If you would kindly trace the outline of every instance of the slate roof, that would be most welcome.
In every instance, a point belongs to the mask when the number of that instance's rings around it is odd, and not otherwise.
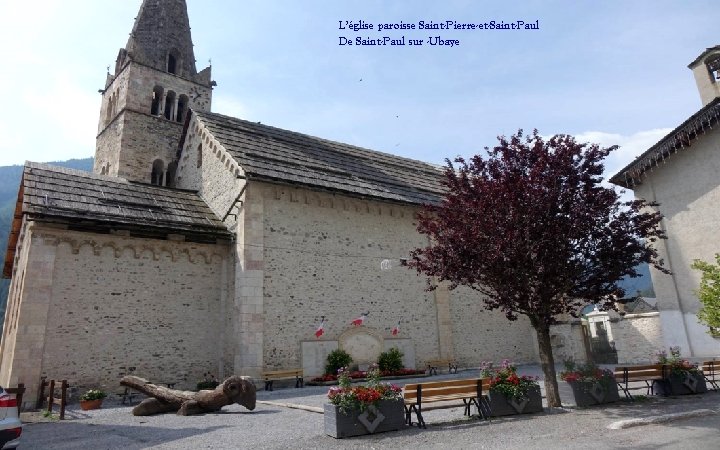
[[[654,167],[664,162],[679,151],[689,148],[697,138],[709,131],[720,122],[720,96],[702,108],[632,162],[610,178],[610,182],[628,188],[641,184],[643,176]]]
[[[296,184],[318,189],[341,192],[350,195],[413,204],[436,203],[445,188],[441,184],[443,173],[441,168],[427,163],[362,148],[214,113],[193,111],[212,134],[228,151],[235,160],[244,170],[248,178],[286,184]]]
[[[5,259],[3,277],[11,277],[15,252],[23,217],[27,213],[31,218],[66,223],[72,228],[81,229],[117,228],[131,230],[131,235],[138,235],[155,237],[170,233],[188,235],[193,241],[214,242],[218,239],[229,239],[233,236],[195,192],[129,182],[125,179],[94,174],[78,170],[51,166],[46,164],[26,162],[22,177]]]
[[[21,184],[22,194],[22,211],[34,216],[55,217],[74,220],[108,222],[119,225],[128,225],[216,235],[230,235],[226,228],[205,203],[195,192],[129,182],[121,178],[97,175],[82,171],[29,162],[25,166]]]

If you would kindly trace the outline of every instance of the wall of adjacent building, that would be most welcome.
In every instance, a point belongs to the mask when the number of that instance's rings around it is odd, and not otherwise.
[[[617,321],[610,322],[618,357],[618,363],[654,363],[656,353],[664,348],[663,336],[659,311],[639,314],[627,314]]]
[[[701,305],[694,292],[699,288],[701,273],[690,268],[694,260],[699,259],[713,263],[715,254],[720,252],[720,241],[718,237],[718,224],[720,220],[720,183],[717,175],[720,171],[720,129],[716,127],[694,141],[690,147],[679,150],[642,179],[642,183],[634,188],[636,197],[657,201],[661,204],[658,209],[665,217],[662,224],[668,235],[668,239],[657,244],[660,255],[665,261],[666,266],[674,275],[665,275],[651,267],[651,274],[658,303],[665,347],[679,345],[685,355],[698,356],[713,356],[720,353],[720,340],[711,337],[706,326],[699,323],[696,316]]]
[[[40,376],[56,379],[66,379],[75,389],[99,388],[112,392],[119,388],[119,378],[130,373],[158,382],[176,382],[178,388],[193,388],[208,370],[217,376],[232,373],[232,363],[225,358],[228,342],[223,338],[227,328],[232,328],[227,286],[228,276],[228,246],[213,245],[84,233],[34,226],[25,237],[24,245],[31,246],[26,259],[22,255],[17,268],[33,274],[32,282],[25,281],[20,294],[18,332],[12,355],[4,347],[2,377],[11,383],[24,382],[29,388],[27,399],[34,399]]]

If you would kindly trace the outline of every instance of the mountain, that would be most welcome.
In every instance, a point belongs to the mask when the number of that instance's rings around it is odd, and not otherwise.
[[[16,203],[19,185],[23,169],[23,165],[0,166],[0,252],[3,262],[7,246],[7,242]],[[49,164],[64,167],[88,171],[92,171],[93,163],[93,158],[87,158],[83,159],[73,159],[65,161],[50,162]],[[5,308],[7,300],[8,290],[10,283],[10,279],[0,279],[0,318],[4,317]],[[2,323],[0,319],[0,331],[2,328]]]

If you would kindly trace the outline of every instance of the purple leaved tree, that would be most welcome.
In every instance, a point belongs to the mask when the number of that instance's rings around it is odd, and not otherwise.
[[[550,328],[562,315],[578,316],[581,308],[590,302],[598,304],[604,309],[614,309],[616,300],[624,297],[626,292],[616,284],[623,278],[639,276],[635,269],[641,263],[648,263],[667,273],[652,243],[667,237],[660,227],[661,214],[654,209],[657,205],[640,200],[621,202],[618,192],[602,185],[603,159],[618,147],[602,148],[593,144],[578,144],[572,136],[558,135],[546,141],[536,132],[525,137],[521,130],[510,138],[500,137],[498,146],[487,149],[487,156],[476,155],[469,160],[457,158],[454,164],[448,160],[445,175],[446,194],[438,204],[425,206],[418,216],[418,231],[429,236],[431,245],[412,251],[409,265],[428,276],[431,290],[440,282],[447,282],[451,288],[467,286],[479,292],[478,300],[489,310],[500,309],[510,321],[526,315],[536,332],[540,358],[545,378],[546,398],[550,407],[561,406],[550,339]]]

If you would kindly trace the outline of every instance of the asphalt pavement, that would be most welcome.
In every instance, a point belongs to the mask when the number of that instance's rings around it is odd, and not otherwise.
[[[323,414],[317,412],[326,402],[327,387],[281,388],[272,392],[258,391],[258,404],[254,412],[237,405],[228,406],[218,413],[186,417],[170,414],[147,417],[134,417],[130,407],[107,401],[103,409],[85,412],[71,404],[64,421],[50,420],[37,413],[23,413],[23,419],[35,422],[26,424],[21,440],[21,448],[32,449],[229,449],[277,449],[376,448],[531,449],[686,448],[695,449],[720,449],[720,392],[710,392],[701,395],[670,397],[652,397],[634,402],[622,401],[614,404],[578,409],[572,403],[572,394],[565,382],[559,382],[564,408],[545,409],[543,413],[491,419],[487,421],[463,417],[463,407],[425,412],[427,429],[410,428],[401,431],[337,440],[324,434]],[[455,375],[446,374],[430,378],[434,380],[478,376],[477,371],[467,370]],[[541,375],[538,366],[524,366],[519,369],[520,374]],[[414,380],[403,380],[396,383],[403,384]]]

